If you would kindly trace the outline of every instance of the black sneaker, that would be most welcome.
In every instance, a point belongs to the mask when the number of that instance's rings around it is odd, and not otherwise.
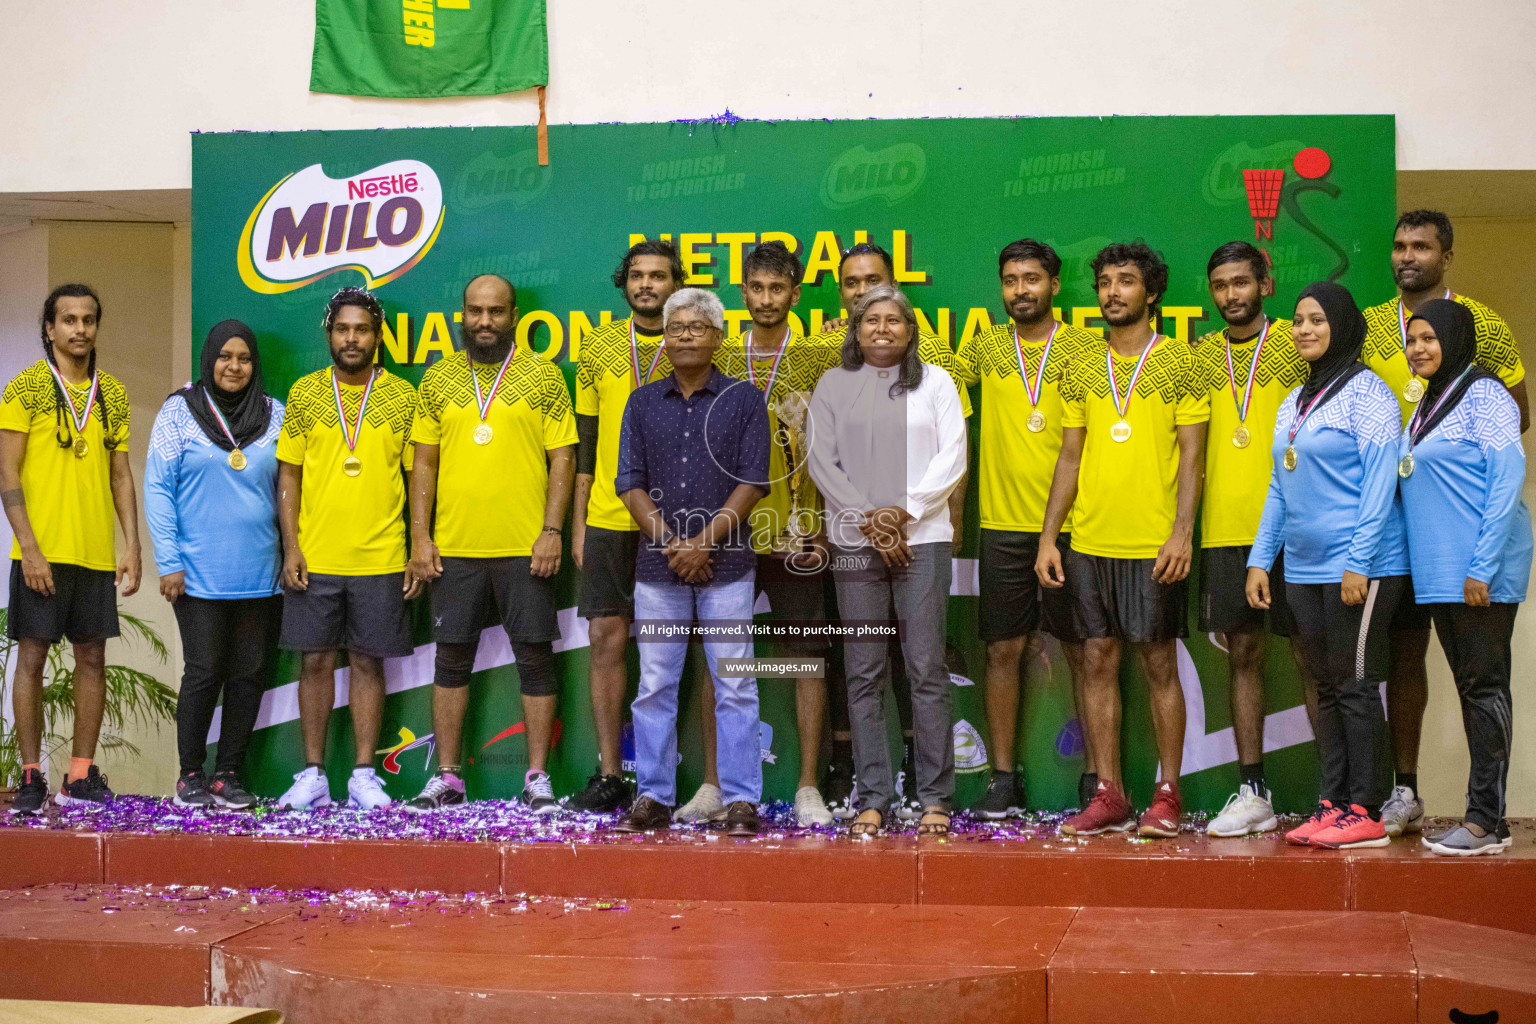
[[[215,803],[224,808],[241,810],[250,809],[256,806],[259,802],[257,797],[244,788],[235,772],[224,771],[216,773],[209,789]]]
[[[72,782],[66,781],[60,791],[55,797],[55,802],[62,807],[72,807],[91,811],[100,810],[114,799],[115,795],[108,786],[108,780],[99,770],[98,766],[93,764],[89,767],[87,776]]]
[[[215,804],[215,799],[209,788],[207,780],[202,771],[183,773],[176,781],[173,797],[173,803],[180,807],[206,808]]]
[[[21,781],[10,809],[11,814],[24,815],[31,815],[39,813],[47,802],[48,794],[46,779],[38,769],[26,769],[22,775]]]
[[[567,808],[576,812],[607,814],[625,809],[630,803],[629,786],[621,775],[604,775],[599,768],[589,779],[584,790],[570,798],[567,803]]]
[[[535,816],[548,816],[558,813],[561,809],[553,794],[550,778],[546,772],[533,770],[525,774],[525,786],[520,799]]]
[[[1024,800],[1021,782],[1017,772],[992,770],[985,796],[974,809],[981,818],[994,821],[1022,815],[1024,810]]]
[[[439,771],[428,780],[421,794],[404,805],[405,810],[412,812],[429,812],[446,806],[461,805],[466,802],[466,785],[458,775],[448,772]]]
[[[850,761],[833,760],[827,765],[821,790],[827,806],[835,818],[842,820],[854,817],[857,813],[853,798],[855,787],[854,767]]]

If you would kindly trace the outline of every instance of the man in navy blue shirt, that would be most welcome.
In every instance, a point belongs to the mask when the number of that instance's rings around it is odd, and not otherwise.
[[[668,827],[676,795],[677,703],[690,628],[697,619],[715,692],[718,767],[729,835],[757,835],[761,779],[758,696],[756,678],[721,678],[720,658],[751,658],[756,559],[747,524],[752,507],[769,491],[769,419],[759,390],[719,372],[712,362],[725,333],[722,302],[712,293],[691,287],[674,293],[667,301],[663,316],[664,345],[674,372],[632,393],[622,420],[615,489],[639,526],[643,540],[636,562],[635,617],[641,676],[633,710],[639,798],[617,828],[635,833]]]

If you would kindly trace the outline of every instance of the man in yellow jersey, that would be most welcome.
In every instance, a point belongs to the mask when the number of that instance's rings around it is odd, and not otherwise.
[[[1210,403],[1210,425],[1206,450],[1199,577],[1199,631],[1221,634],[1229,662],[1231,711],[1241,778],[1239,789],[1206,828],[1212,836],[1237,836],[1268,831],[1278,827],[1263,767],[1265,634],[1264,612],[1249,607],[1245,592],[1248,555],[1254,540],[1273,471],[1271,443],[1278,409],[1290,392],[1306,379],[1307,365],[1291,342],[1291,320],[1266,317],[1262,304],[1271,284],[1266,256],[1249,242],[1233,241],[1218,247],[1208,261],[1208,284],[1214,305],[1227,326],[1198,340],[1195,350],[1196,373]],[[1290,637],[1297,632],[1279,585],[1268,612],[1274,634]]]
[[[1107,343],[1096,345],[1075,360],[1062,387],[1065,429],[1042,530],[1036,571],[1046,588],[1061,588],[1069,577],[1084,626],[1084,725],[1091,733],[1099,784],[1087,807],[1060,826],[1067,835],[1083,835],[1137,828],[1141,836],[1177,836],[1181,812],[1179,789],[1186,711],[1177,668],[1175,639],[1187,635],[1185,583],[1192,559],[1193,528],[1199,501],[1209,397],[1198,385],[1191,347],[1161,336],[1149,322],[1168,285],[1168,269],[1162,258],[1141,240],[1104,247],[1092,262],[1100,309],[1109,327]],[[1162,776],[1149,809],[1137,820],[1123,791],[1119,757],[1121,710],[1119,671],[1123,643],[1134,645],[1147,678]],[[1064,560],[1056,541],[1070,509],[1073,519],[1072,547]]]
[[[570,797],[570,810],[608,814],[628,806],[631,794],[622,774],[621,735],[627,683],[626,651],[633,614],[633,593],[639,532],[633,518],[614,492],[620,428],[628,398],[635,389],[671,372],[662,339],[662,315],[666,301],[682,284],[685,274],[675,246],[664,240],[642,240],[629,248],[612,277],[632,311],[630,316],[604,325],[582,340],[576,377],[575,415],[578,435],[573,522],[572,554],[581,573],[577,613],[589,621],[589,685],[600,763],[583,791]]]
[[[284,602],[280,647],[302,653],[299,687],[299,707],[306,765],[279,802],[280,808],[305,810],[329,805],[332,796],[323,765],[326,733],[335,698],[336,651],[347,649],[350,663],[349,694],[356,759],[347,784],[348,805],[373,810],[391,802],[373,768],[384,703],[383,658],[409,655],[413,649],[405,603],[422,589],[407,563],[403,512],[406,492],[403,472],[411,466],[410,434],[417,393],[407,381],[374,364],[385,314],[376,297],[361,288],[343,288],[330,299],[323,320],[333,366],[301,377],[290,390],[285,421],[278,441],[280,526],[284,549]]]
[[[741,294],[752,321],[746,335],[731,338],[716,352],[715,365],[726,375],[755,387],[765,405],[774,442],[770,450],[769,493],[756,503],[750,520],[757,584],[767,595],[773,620],[777,623],[819,628],[827,622],[824,571],[828,565],[819,495],[804,466],[806,430],[803,413],[822,373],[839,361],[837,346],[804,338],[789,324],[789,312],[800,301],[803,263],[779,241],[758,244],[743,258]],[[801,767],[793,806],[799,826],[832,825],[833,821],[818,788],[817,770],[829,689],[824,667],[830,643],[823,637],[774,642],[778,655],[800,661],[822,660],[823,673],[796,679],[796,714]],[[712,715],[705,718],[706,784],[680,815],[715,816],[724,812],[714,773],[714,724]]]
[[[1522,433],[1530,426],[1529,407],[1520,352],[1506,322],[1490,308],[1464,295],[1454,293],[1444,280],[1453,260],[1453,228],[1443,212],[1419,209],[1403,213],[1397,220],[1393,237],[1392,268],[1399,295],[1364,311],[1369,327],[1362,360],[1397,394],[1405,426],[1424,394],[1424,381],[1411,373],[1405,354],[1407,320],[1429,299],[1451,298],[1467,307],[1474,317],[1476,365],[1498,375],[1519,407]],[[1391,621],[1392,653],[1387,685],[1387,710],[1396,779],[1392,792],[1382,810],[1382,821],[1389,837],[1422,830],[1423,810],[1416,775],[1423,715],[1429,698],[1425,665],[1430,623],[1427,606],[1417,604],[1410,584]]]
[[[1091,333],[1055,320],[1052,303],[1060,288],[1061,259],[1051,246],[1027,237],[1003,247],[998,262],[1003,304],[1010,321],[980,332],[959,354],[966,377],[981,383],[979,595],[978,633],[987,646],[986,703],[991,774],[984,798],[974,810],[991,821],[1022,814],[1026,804],[1024,771],[1015,759],[1021,660],[1033,634],[1042,627],[1060,641],[1076,690],[1081,686],[1082,631],[1067,588],[1044,590],[1035,572],[1039,537],[1064,426],[1060,387],[1069,364],[1098,341]],[[1087,756],[1080,805],[1086,805],[1097,785]],[[1064,525],[1057,547],[1069,548],[1069,525]]]
[[[41,316],[44,357],[11,380],[0,397],[0,499],[14,533],[7,634],[17,645],[13,698],[14,723],[22,774],[11,812],[35,814],[47,803],[48,790],[42,767],[43,675],[51,646],[67,636],[74,649],[72,752],[68,774],[54,801],[60,805],[96,811],[115,796],[94,762],[105,699],[105,641],[119,635],[115,587],[121,582],[125,598],[138,590],[141,570],[137,501],[128,452],[130,405],[119,381],[97,368],[96,341],[103,307],[94,291],[84,284],[64,284],[46,298]],[[113,511],[123,527],[125,546],[120,557],[114,552]]]
[[[842,252],[836,275],[841,305],[839,317],[828,321],[813,341],[833,351],[833,365],[839,365],[839,354],[847,332],[846,314],[869,289],[881,285],[895,286],[894,262],[890,253],[878,244],[860,241]],[[832,718],[832,757],[824,787],[828,803],[838,817],[851,817],[854,811],[852,798],[853,777],[851,739],[843,687],[833,689]],[[923,809],[916,796],[911,703],[899,643],[891,642],[890,651],[895,697],[905,747],[902,766],[898,773],[899,793],[896,815],[903,820],[917,820]],[[964,416],[970,417],[973,411],[968,388],[977,382],[948,343],[935,334],[919,331],[919,356],[923,361],[944,368],[956,382]],[[963,477],[948,499],[954,552],[959,553],[963,537],[963,510],[967,483]]]
[[[497,275],[480,275],[465,285],[462,302],[462,350],[429,367],[421,382],[412,439],[416,449],[411,481],[412,572],[417,579],[433,581],[431,599],[435,657],[433,724],[439,769],[408,807],[419,812],[464,802],[462,727],[482,627],[499,622],[508,636],[519,676],[529,764],[521,799],[531,812],[543,816],[558,812],[546,767],[556,719],[558,683],[552,642],[560,638],[553,578],[560,567],[563,525],[571,495],[577,436],[569,393],[560,369],[528,348],[515,345],[518,312],[514,285]]]

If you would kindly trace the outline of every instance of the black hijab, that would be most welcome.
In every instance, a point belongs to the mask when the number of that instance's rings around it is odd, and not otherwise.
[[[1297,303],[1311,297],[1321,306],[1330,327],[1330,339],[1327,351],[1310,365],[1309,376],[1302,386],[1298,408],[1306,410],[1318,395],[1326,392],[1323,404],[1337,393],[1350,378],[1367,368],[1360,362],[1367,331],[1366,321],[1348,288],[1323,280],[1308,286],[1298,296]]]
[[[1454,409],[1472,383],[1481,378],[1498,379],[1494,374],[1473,364],[1475,353],[1475,322],[1469,309],[1455,300],[1436,299],[1428,301],[1409,321],[1420,319],[1430,324],[1439,340],[1442,354],[1440,366],[1427,380],[1425,393],[1418,406],[1425,418],[1421,421],[1417,415],[1411,422],[1415,443],[1427,434]]]
[[[208,404],[209,397],[222,413],[237,447],[247,447],[263,436],[268,429],[271,415],[270,402],[264,391],[258,347],[254,331],[241,321],[230,319],[216,324],[207,335],[201,354],[200,379],[172,395],[180,395],[209,440],[222,450],[231,450],[230,442]],[[223,390],[214,381],[215,365],[226,342],[237,337],[243,339],[249,348],[251,357],[251,376],[245,387],[234,393]]]

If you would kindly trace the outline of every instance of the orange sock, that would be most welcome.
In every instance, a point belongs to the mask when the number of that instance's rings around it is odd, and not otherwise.
[[[41,774],[42,766],[40,762],[36,762],[32,763],[24,764],[21,767],[22,771],[24,772],[30,769],[36,770]]]
[[[81,758],[72,756],[70,760],[70,767],[66,778],[66,782],[74,782],[86,777],[93,762],[93,758]]]

